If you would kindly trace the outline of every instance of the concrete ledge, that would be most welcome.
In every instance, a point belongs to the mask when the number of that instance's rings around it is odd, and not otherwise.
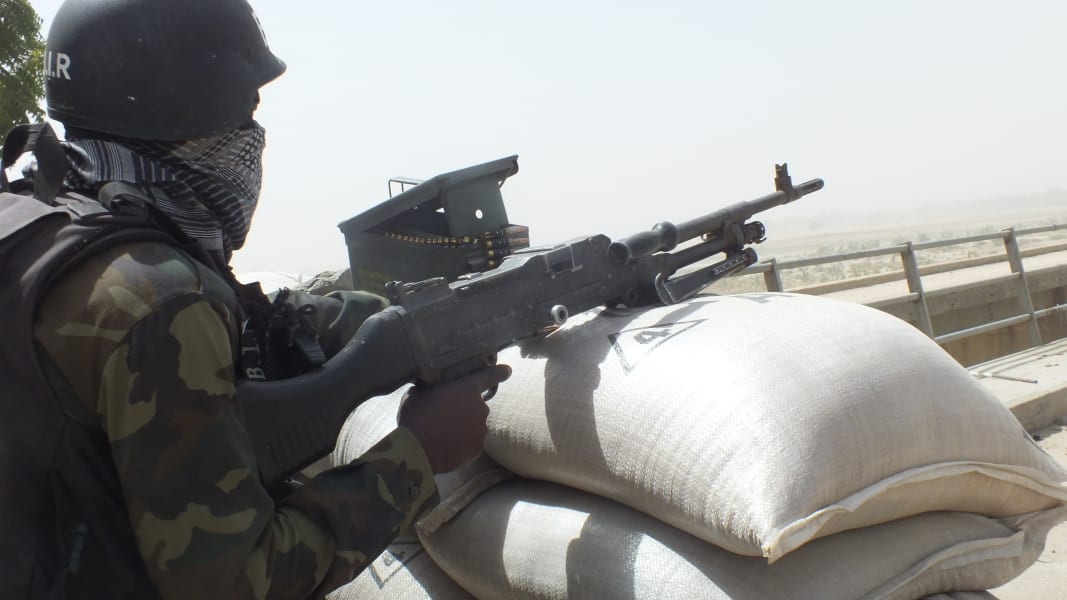
[[[1067,338],[1017,353],[992,360],[970,368],[971,373],[980,378],[982,384],[999,398],[1012,412],[1029,432],[1056,424],[1067,416]]]
[[[1063,421],[1067,418],[1067,386],[1054,390],[1039,392],[1007,402],[1007,406],[1028,432],[1045,428]]]

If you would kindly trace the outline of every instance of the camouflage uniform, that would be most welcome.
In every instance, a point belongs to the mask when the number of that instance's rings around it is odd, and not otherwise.
[[[87,545],[120,546],[115,554],[140,555],[149,584],[123,584],[129,596],[151,587],[166,598],[317,598],[352,579],[437,497],[429,462],[411,431],[399,427],[360,459],[322,473],[294,493],[275,501],[262,486],[235,393],[233,357],[238,344],[234,295],[217,274],[173,248],[152,242],[117,246],[87,260],[50,287],[40,305],[34,326],[40,361],[71,424],[98,432],[97,442],[80,451],[99,490],[71,498],[85,514],[128,514],[128,521],[112,523],[108,531],[89,523]],[[367,308],[351,298],[319,312],[327,354],[338,349]]]

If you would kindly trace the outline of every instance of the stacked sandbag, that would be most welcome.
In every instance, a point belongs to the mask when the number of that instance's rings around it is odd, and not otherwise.
[[[814,297],[778,293],[699,298],[680,305],[636,312],[598,311],[581,315],[555,333],[500,354],[515,372],[492,401],[487,453],[504,468],[525,478],[514,480],[488,459],[442,486],[444,502],[416,527],[423,546],[449,577],[479,598],[691,598],[905,598],[997,586],[1020,574],[1039,554],[1048,528],[1064,518],[1067,472],[1033,443],[1010,413],[937,345],[905,323],[871,308]],[[367,402],[349,418],[334,457],[339,463],[353,459],[394,426],[399,394]]]
[[[949,593],[943,594],[936,594],[932,596],[928,596],[922,600],[997,600],[997,597],[990,594],[986,591],[949,591]]]
[[[910,600],[949,590],[994,588],[1012,579],[1039,556],[1049,527],[1066,516],[1063,507],[1009,520],[995,520],[975,514],[948,512],[927,513],[816,539],[768,566],[766,559],[732,554],[618,503],[569,488],[538,481],[518,480],[496,486],[431,535],[421,535],[425,547],[439,566],[476,597],[486,599],[638,599],[775,600],[788,599],[837,600],[879,599]]]
[[[696,299],[683,304],[632,313],[587,313],[553,334],[501,354],[500,361],[520,365],[492,402],[487,452],[504,467],[526,477],[551,481],[616,500],[731,552],[776,560],[818,537],[929,511],[962,511],[1000,518],[1047,509],[1067,502],[1067,471],[1035,444],[1008,410],[932,340],[897,318],[868,307],[818,297],[787,294],[750,294]]]
[[[448,577],[430,558],[413,532],[407,532],[396,540],[361,573],[356,579],[327,595],[328,600],[474,600],[471,596]]]

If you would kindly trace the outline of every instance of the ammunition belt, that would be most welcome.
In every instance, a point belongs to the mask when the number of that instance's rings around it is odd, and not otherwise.
[[[486,265],[490,268],[497,266],[499,260],[517,250],[529,247],[528,227],[522,226],[510,225],[499,230],[486,232],[476,236],[430,236],[391,232],[384,232],[385,236],[391,239],[408,243],[433,246],[454,249],[462,249],[473,250],[476,254],[484,255]]]

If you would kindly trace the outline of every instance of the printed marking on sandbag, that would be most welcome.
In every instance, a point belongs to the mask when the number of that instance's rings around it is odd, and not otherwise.
[[[391,578],[401,571],[409,563],[425,551],[422,545],[416,541],[410,542],[393,542],[370,566],[370,573],[377,586],[382,589]]]
[[[741,294],[730,297],[740,300],[746,300],[762,304],[770,303],[776,299],[789,298],[794,296],[788,294],[776,293],[749,293],[745,294]]]
[[[668,323],[662,323],[650,326],[624,330],[608,336],[609,342],[619,359],[626,373],[630,373],[646,358],[666,341],[706,321],[707,319]]]

